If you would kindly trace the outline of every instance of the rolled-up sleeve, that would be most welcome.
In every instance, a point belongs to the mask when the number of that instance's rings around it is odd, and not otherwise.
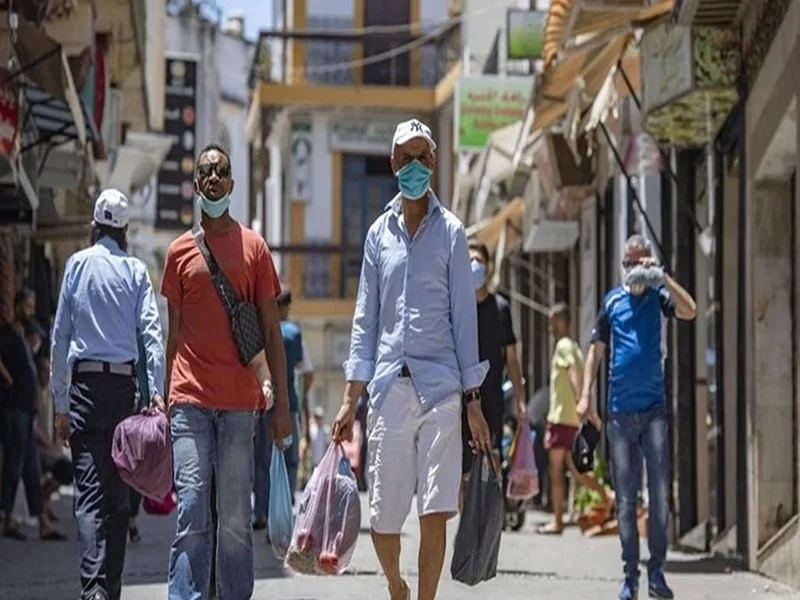
[[[379,301],[380,287],[379,276],[377,264],[377,235],[375,229],[370,229],[365,242],[363,259],[352,327],[349,356],[344,365],[345,376],[347,381],[356,381],[367,382],[371,381],[375,371],[380,303]]]
[[[463,226],[459,226],[452,234],[451,252],[449,269],[450,307],[455,350],[460,372],[462,390],[470,390],[480,386],[488,373],[489,367],[488,361],[479,362],[477,308],[477,304],[466,236]]]
[[[139,318],[139,329],[146,352],[147,375],[151,398],[156,395],[164,396],[164,388],[165,365],[163,339],[159,312],[157,306],[154,291],[145,267],[142,263],[142,269],[137,306]]]
[[[71,301],[72,293],[70,288],[71,278],[71,260],[66,265],[59,296],[51,340],[50,382],[55,414],[61,415],[69,413],[69,406],[68,389],[69,383],[69,366],[68,358],[72,332],[72,312]]]

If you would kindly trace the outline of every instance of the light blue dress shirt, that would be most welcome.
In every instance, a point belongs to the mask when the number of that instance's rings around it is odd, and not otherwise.
[[[391,201],[386,210],[373,224],[367,233],[351,337],[350,354],[344,366],[347,381],[368,381],[368,392],[374,406],[379,407],[405,364],[408,368],[424,411],[429,410],[455,393],[479,387],[488,372],[488,361],[479,362],[477,308],[466,235],[462,223],[430,193],[427,213],[412,240],[409,235],[401,213],[402,204],[400,194]]]
[[[163,395],[164,373],[165,369],[163,341],[159,314],[154,293],[145,264],[137,258],[128,256],[110,237],[102,237],[96,244],[75,254],[68,259],[61,288],[52,337],[51,362],[51,388],[56,414],[69,413],[68,385],[72,368],[77,360],[94,360],[120,364],[138,360],[137,331],[141,336],[146,350],[147,376],[151,395]]]

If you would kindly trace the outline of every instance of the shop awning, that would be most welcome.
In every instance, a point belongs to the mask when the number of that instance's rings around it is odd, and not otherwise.
[[[35,145],[46,143],[50,145],[57,145],[72,141],[77,141],[81,147],[85,147],[86,142],[96,140],[100,137],[93,119],[89,114],[82,100],[76,95],[75,101],[80,118],[76,119],[72,108],[68,102],[42,89],[29,86],[23,86],[23,94],[25,101],[26,113],[23,119],[33,125],[38,131],[39,135],[38,140],[21,149],[22,153]]]
[[[530,227],[522,246],[525,252],[536,253],[565,252],[571,250],[577,242],[580,232],[580,224],[575,221],[556,221],[543,219]]]
[[[530,136],[523,134],[524,124],[522,120],[491,133],[488,143],[479,158],[473,166],[472,175],[476,191],[474,206],[474,214],[470,215],[474,221],[480,221],[484,219],[486,209],[492,186],[498,183],[508,180],[518,174],[527,178],[526,172],[530,171],[533,167],[533,154],[525,154],[519,163],[514,164],[514,152],[518,143],[522,143],[527,149],[531,144]],[[512,182],[511,188],[519,187]],[[520,193],[512,189],[511,194]]]
[[[86,142],[87,121],[93,121],[93,119],[86,119],[67,58],[61,45],[46,34],[44,30],[23,19],[19,19],[17,42],[12,46],[18,62],[18,71],[11,74],[12,79],[23,75],[43,93],[62,102],[67,108],[75,125],[76,138],[83,146]],[[6,55],[4,45],[10,50],[10,43],[4,35],[0,40],[0,54]]]
[[[668,15],[672,11],[673,0],[660,0],[648,6],[641,0],[616,0],[612,3],[599,0],[551,0],[544,32],[543,57],[546,73],[557,59],[561,60],[565,51],[596,36],[601,36],[606,32],[632,27],[634,28]]]
[[[520,241],[522,224],[525,208],[522,198],[517,197],[507,203],[493,216],[471,226],[466,231],[467,237],[476,239],[487,245],[491,252],[495,252],[502,237],[504,238],[506,252],[515,247]]]
[[[129,133],[123,146],[118,148],[113,159],[108,185],[129,194],[141,188],[156,175],[172,145],[173,141],[169,136],[149,133]]]

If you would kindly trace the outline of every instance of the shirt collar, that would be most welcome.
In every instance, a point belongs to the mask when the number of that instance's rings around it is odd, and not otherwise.
[[[118,255],[127,255],[120,247],[116,240],[107,235],[103,235],[97,240],[96,244],[103,247],[113,254]]]
[[[430,215],[435,211],[442,211],[443,207],[438,198],[432,190],[429,190],[428,214]],[[402,196],[399,192],[386,206],[387,209],[391,209],[395,215],[400,215],[402,208]]]

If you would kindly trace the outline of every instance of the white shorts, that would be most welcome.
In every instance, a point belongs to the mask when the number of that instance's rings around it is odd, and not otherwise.
[[[461,476],[462,451],[461,428],[461,395],[456,393],[434,408],[424,413],[410,378],[398,378],[389,391],[379,409],[370,408],[368,419],[368,474],[371,528],[377,533],[390,534],[400,533],[411,508],[412,499],[416,491],[418,514],[422,516],[438,513],[446,513],[449,519],[457,514]]]

